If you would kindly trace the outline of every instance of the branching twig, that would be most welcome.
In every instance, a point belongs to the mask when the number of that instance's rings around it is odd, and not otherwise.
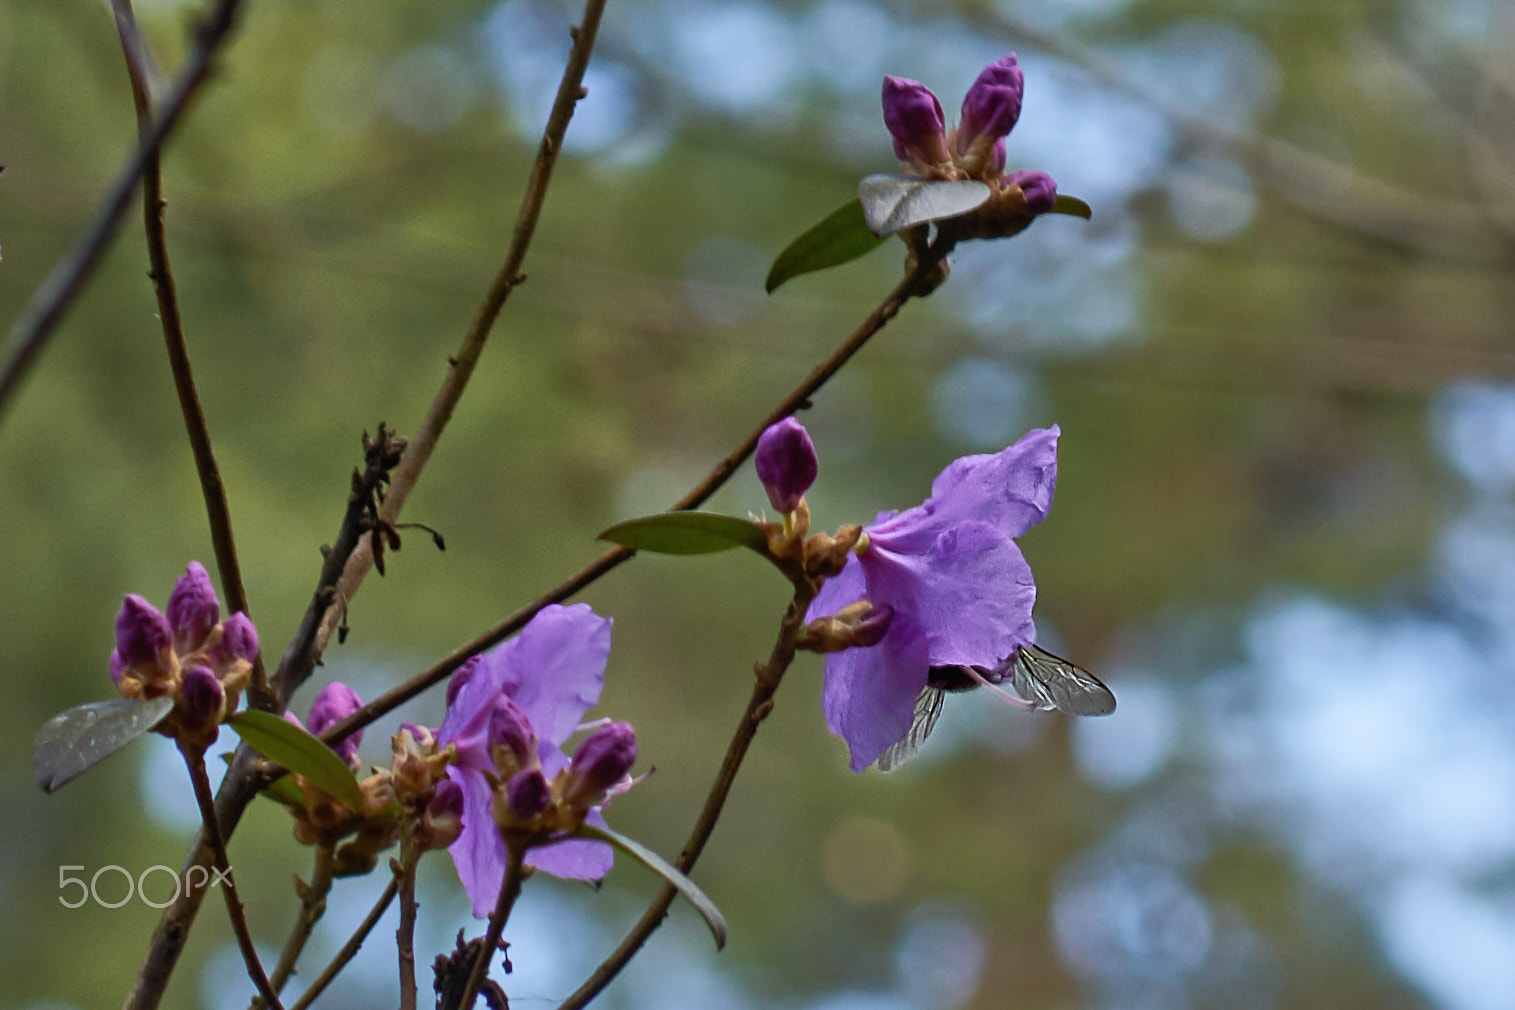
[[[459,1010],[470,1010],[488,973],[489,967],[498,949],[504,926],[521,891],[523,882],[524,850],[516,851],[522,847],[507,845],[504,874],[496,906],[489,919],[489,924],[470,973],[459,1005]]]
[[[809,399],[888,322],[915,293],[919,284],[947,253],[946,249],[937,249],[897,285],[835,352],[822,362],[769,413],[735,449],[719,462],[694,488],[671,507],[672,511],[697,508],[725,483],[754,450],[763,430],[808,405]],[[501,623],[458,649],[436,664],[377,697],[331,727],[321,737],[332,743],[377,719],[448,676],[467,659],[520,630],[541,608],[570,598],[634,555],[628,549],[617,547],[607,551],[574,576],[508,616]]]
[[[300,911],[274,971],[270,977],[270,985],[276,993],[280,993],[294,969],[315,925],[324,913],[328,894],[332,885],[335,866],[332,847],[322,844],[315,847],[315,860],[311,882],[306,884],[296,879],[296,888],[301,899]],[[251,1010],[262,1010],[265,1006],[260,996],[253,1000]]]
[[[0,375],[0,418],[10,403],[21,380],[99,264],[128,209],[131,197],[148,164],[180,123],[184,113],[212,71],[215,55],[234,29],[242,0],[219,0],[196,32],[196,43],[186,65],[166,99],[150,133],[121,170],[83,240],[58,263],[35,292],[7,338],[6,365]]]
[[[229,508],[191,368],[167,250],[164,223],[165,202],[161,190],[160,150],[151,150],[145,158],[142,177],[146,237],[153,281],[169,360],[206,507],[214,551],[229,612],[250,613],[233,536]],[[145,147],[151,138],[153,118],[150,78],[155,75],[151,55],[135,20],[130,0],[111,0],[130,79],[138,123],[139,141]],[[261,656],[255,658],[250,692],[258,707],[269,707],[268,686]]]
[[[423,851],[412,834],[408,831],[402,839],[400,858],[391,862],[394,878],[398,882],[400,901],[400,923],[397,930],[398,963],[400,982],[400,1010],[417,1010],[418,993],[415,970],[414,939],[417,905],[415,896],[417,866]]]
[[[708,794],[702,811],[675,865],[679,871],[688,875],[713,831],[746,753],[761,723],[772,710],[774,696],[783,676],[795,657],[797,635],[804,626],[805,614],[814,594],[812,589],[797,584],[796,594],[782,621],[779,634],[767,663],[758,665],[753,693],[729,745],[721,768]],[[622,942],[572,995],[560,1005],[559,1010],[580,1010],[605,988],[620,972],[662,922],[679,891],[671,884],[665,883],[654,900]]]
[[[217,880],[223,891],[230,921],[249,975],[260,994],[272,1010],[282,1010],[282,1006],[261,965],[247,926],[242,905],[236,891],[231,869],[220,830],[204,762],[204,749],[179,741],[179,747],[187,765],[202,819],[203,828],[217,873]]]
[[[397,895],[398,883],[392,878],[381,896],[358,929],[323,971],[312,982],[310,986],[288,1010],[306,1010],[320,995],[361,948],[367,937]]]

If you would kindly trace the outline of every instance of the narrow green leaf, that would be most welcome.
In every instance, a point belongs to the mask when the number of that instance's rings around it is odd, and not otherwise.
[[[165,695],[146,701],[140,701],[121,698],[89,703],[69,709],[53,717],[39,729],[34,738],[33,753],[34,779],[44,791],[52,793],[83,772],[159,724],[173,708],[173,700]]]
[[[1088,203],[1079,198],[1064,194],[1059,194],[1049,212],[1050,213],[1079,217],[1086,220],[1092,219],[1092,209]]]
[[[767,555],[767,535],[752,521],[713,513],[690,511],[675,511],[629,520],[615,525],[600,534],[598,538],[614,542],[630,549],[677,555],[713,553],[744,546]]]
[[[278,716],[258,710],[246,710],[232,717],[227,723],[258,753],[288,770],[303,775],[312,783],[356,810],[363,806],[363,797],[353,772],[329,746],[303,729]]]
[[[837,266],[862,256],[876,248],[885,239],[870,231],[864,218],[860,201],[852,200],[835,211],[790,243],[775,260],[768,275],[765,286],[769,294],[792,277]]]
[[[597,839],[608,843],[624,852],[661,876],[680,891],[695,907],[704,919],[713,935],[718,949],[724,948],[727,937],[727,928],[724,918],[711,900],[689,879],[651,850],[632,839],[610,829],[584,824],[575,833],[582,837]]]
[[[304,794],[291,775],[282,775],[261,791],[260,795],[285,806],[298,810],[304,809]]]

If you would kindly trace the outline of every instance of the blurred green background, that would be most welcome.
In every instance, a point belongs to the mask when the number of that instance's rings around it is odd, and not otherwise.
[[[1096,208],[1093,222],[1047,218],[1013,241],[962,247],[950,283],[893,323],[805,414],[823,461],[810,504],[825,528],[919,502],[944,464],[1055,421],[1063,428],[1058,496],[1050,518],[1022,541],[1038,578],[1041,641],[1103,675],[1122,706],[1108,721],[1021,715],[974,694],[955,697],[923,756],[898,774],[853,776],[819,714],[820,661],[801,658],[766,723],[696,877],[728,915],[733,942],[719,957],[683,907],[599,1006],[878,1010],[981,1008],[1515,1008],[1515,283],[1515,14],[1497,0],[1091,0],[931,3],[613,0],[520,287],[405,515],[446,533],[445,554],[417,533],[353,602],[350,636],[320,671],[372,696],[437,659],[596,556],[599,529],[674,501],[864,316],[900,274],[899,246],[763,295],[766,265],[788,240],[850,196],[859,176],[895,167],[877,103],[883,73],[925,80],[951,113],[983,64],[1016,49],[1028,81],[1009,166],[1042,168]],[[223,67],[167,153],[168,233],[184,318],[267,655],[293,632],[338,522],[363,428],[415,429],[504,251],[577,10],[538,0],[395,5],[254,0]],[[165,360],[137,211],[0,426],[0,797],[0,1007],[115,1006],[128,992],[157,914],[135,898],[118,909],[61,907],[58,866],[178,867],[194,821],[170,743],[147,738],[50,798],[30,780],[31,735],[56,710],[110,695],[106,666],[120,596],[137,591],[161,605],[188,559],[213,559]],[[634,722],[651,778],[612,809],[614,824],[670,856],[678,852],[772,638],[786,586],[749,556],[635,560],[583,597],[618,622],[602,713]],[[8,0],[0,11],[0,316],[7,325],[80,230],[135,139],[129,91],[109,12],[102,4]],[[513,1006],[553,1007],[629,927],[656,882],[624,859],[602,891],[536,879],[511,924]],[[272,956],[295,913],[289,876],[310,871],[281,811],[258,805],[231,844],[255,935]],[[164,1005],[241,1008],[250,994],[219,906],[207,904]],[[423,868],[422,964],[473,923],[445,858]],[[385,1006],[395,992],[391,918],[323,1006]],[[304,964],[312,975],[369,907],[383,876],[340,883]],[[138,11],[161,63],[177,67],[195,8],[159,0]],[[713,503],[740,515],[765,503],[748,468]],[[363,754],[383,759],[393,718],[372,730]],[[405,715],[435,725],[442,700],[428,695]],[[126,886],[113,870],[98,885],[112,902]]]

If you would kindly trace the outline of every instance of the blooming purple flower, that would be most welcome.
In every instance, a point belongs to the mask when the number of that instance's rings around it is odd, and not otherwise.
[[[852,771],[861,772],[910,731],[916,696],[926,684],[931,666],[995,666],[1020,646],[1035,642],[1031,613],[1036,591],[1031,572],[1014,539],[1046,517],[1055,488],[1057,427],[1034,430],[1000,453],[959,458],[934,480],[931,495],[923,504],[899,513],[883,513],[865,532],[866,538],[840,574],[827,580],[809,609],[807,621],[830,615],[861,598],[893,609],[893,621],[878,645],[827,654],[823,705],[829,727],[849,744]]]
[[[537,738],[537,756],[545,779],[551,779],[569,763],[560,747],[599,698],[609,653],[612,620],[598,616],[585,604],[547,606],[516,637],[501,644],[473,665],[460,668],[448,692],[452,700],[437,736],[441,745],[456,744],[458,761],[447,772],[464,790],[464,827],[450,851],[477,917],[486,917],[493,908],[503,876],[506,857],[504,844],[492,814],[493,792],[488,776],[496,774],[489,731],[501,699],[507,699],[524,714]],[[597,879],[609,872],[614,854],[607,844],[578,838],[532,849],[526,861],[535,868],[569,879]],[[597,813],[590,812],[589,822],[604,824]]]
[[[813,442],[803,426],[791,416],[767,428],[760,437],[754,455],[755,468],[773,507],[781,513],[793,512],[817,476],[818,462]]]

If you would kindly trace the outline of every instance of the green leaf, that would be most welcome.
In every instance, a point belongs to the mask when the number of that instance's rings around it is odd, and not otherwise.
[[[919,224],[958,216],[970,212],[985,203],[991,196],[989,185],[976,180],[933,180],[897,173],[869,175],[860,181],[858,189],[861,207],[867,227],[876,235],[886,236]]]
[[[630,520],[614,525],[600,534],[599,539],[609,540],[633,550],[642,550],[665,554],[686,555],[713,553],[744,546],[767,555],[767,536],[753,521],[712,513],[693,511],[673,511]]]
[[[774,261],[766,280],[765,289],[769,294],[786,281],[794,277],[840,265],[867,254],[883,242],[885,238],[870,231],[864,218],[860,200],[852,200],[835,211],[791,242]]]
[[[34,778],[39,786],[48,793],[54,792],[86,770],[158,725],[172,710],[174,703],[171,697],[161,696],[145,702],[121,698],[89,703],[69,709],[55,716],[42,726],[35,735],[33,747]]]
[[[584,824],[575,832],[579,836],[604,841],[619,849],[660,875],[691,902],[704,919],[712,933],[718,949],[724,948],[727,937],[727,928],[724,918],[711,900],[689,879],[651,850],[632,839],[611,829]]]
[[[261,791],[260,795],[285,806],[297,810],[303,810],[305,805],[303,792],[291,775],[282,775]]]
[[[1054,204],[1048,213],[1059,214],[1078,217],[1087,220],[1092,219],[1092,209],[1089,204],[1079,198],[1065,194],[1061,194],[1056,197]]]
[[[289,771],[298,773],[354,810],[362,809],[363,797],[353,772],[327,744],[296,725],[272,713],[256,710],[246,710],[232,717],[228,722],[241,738],[266,758],[277,763]]]

